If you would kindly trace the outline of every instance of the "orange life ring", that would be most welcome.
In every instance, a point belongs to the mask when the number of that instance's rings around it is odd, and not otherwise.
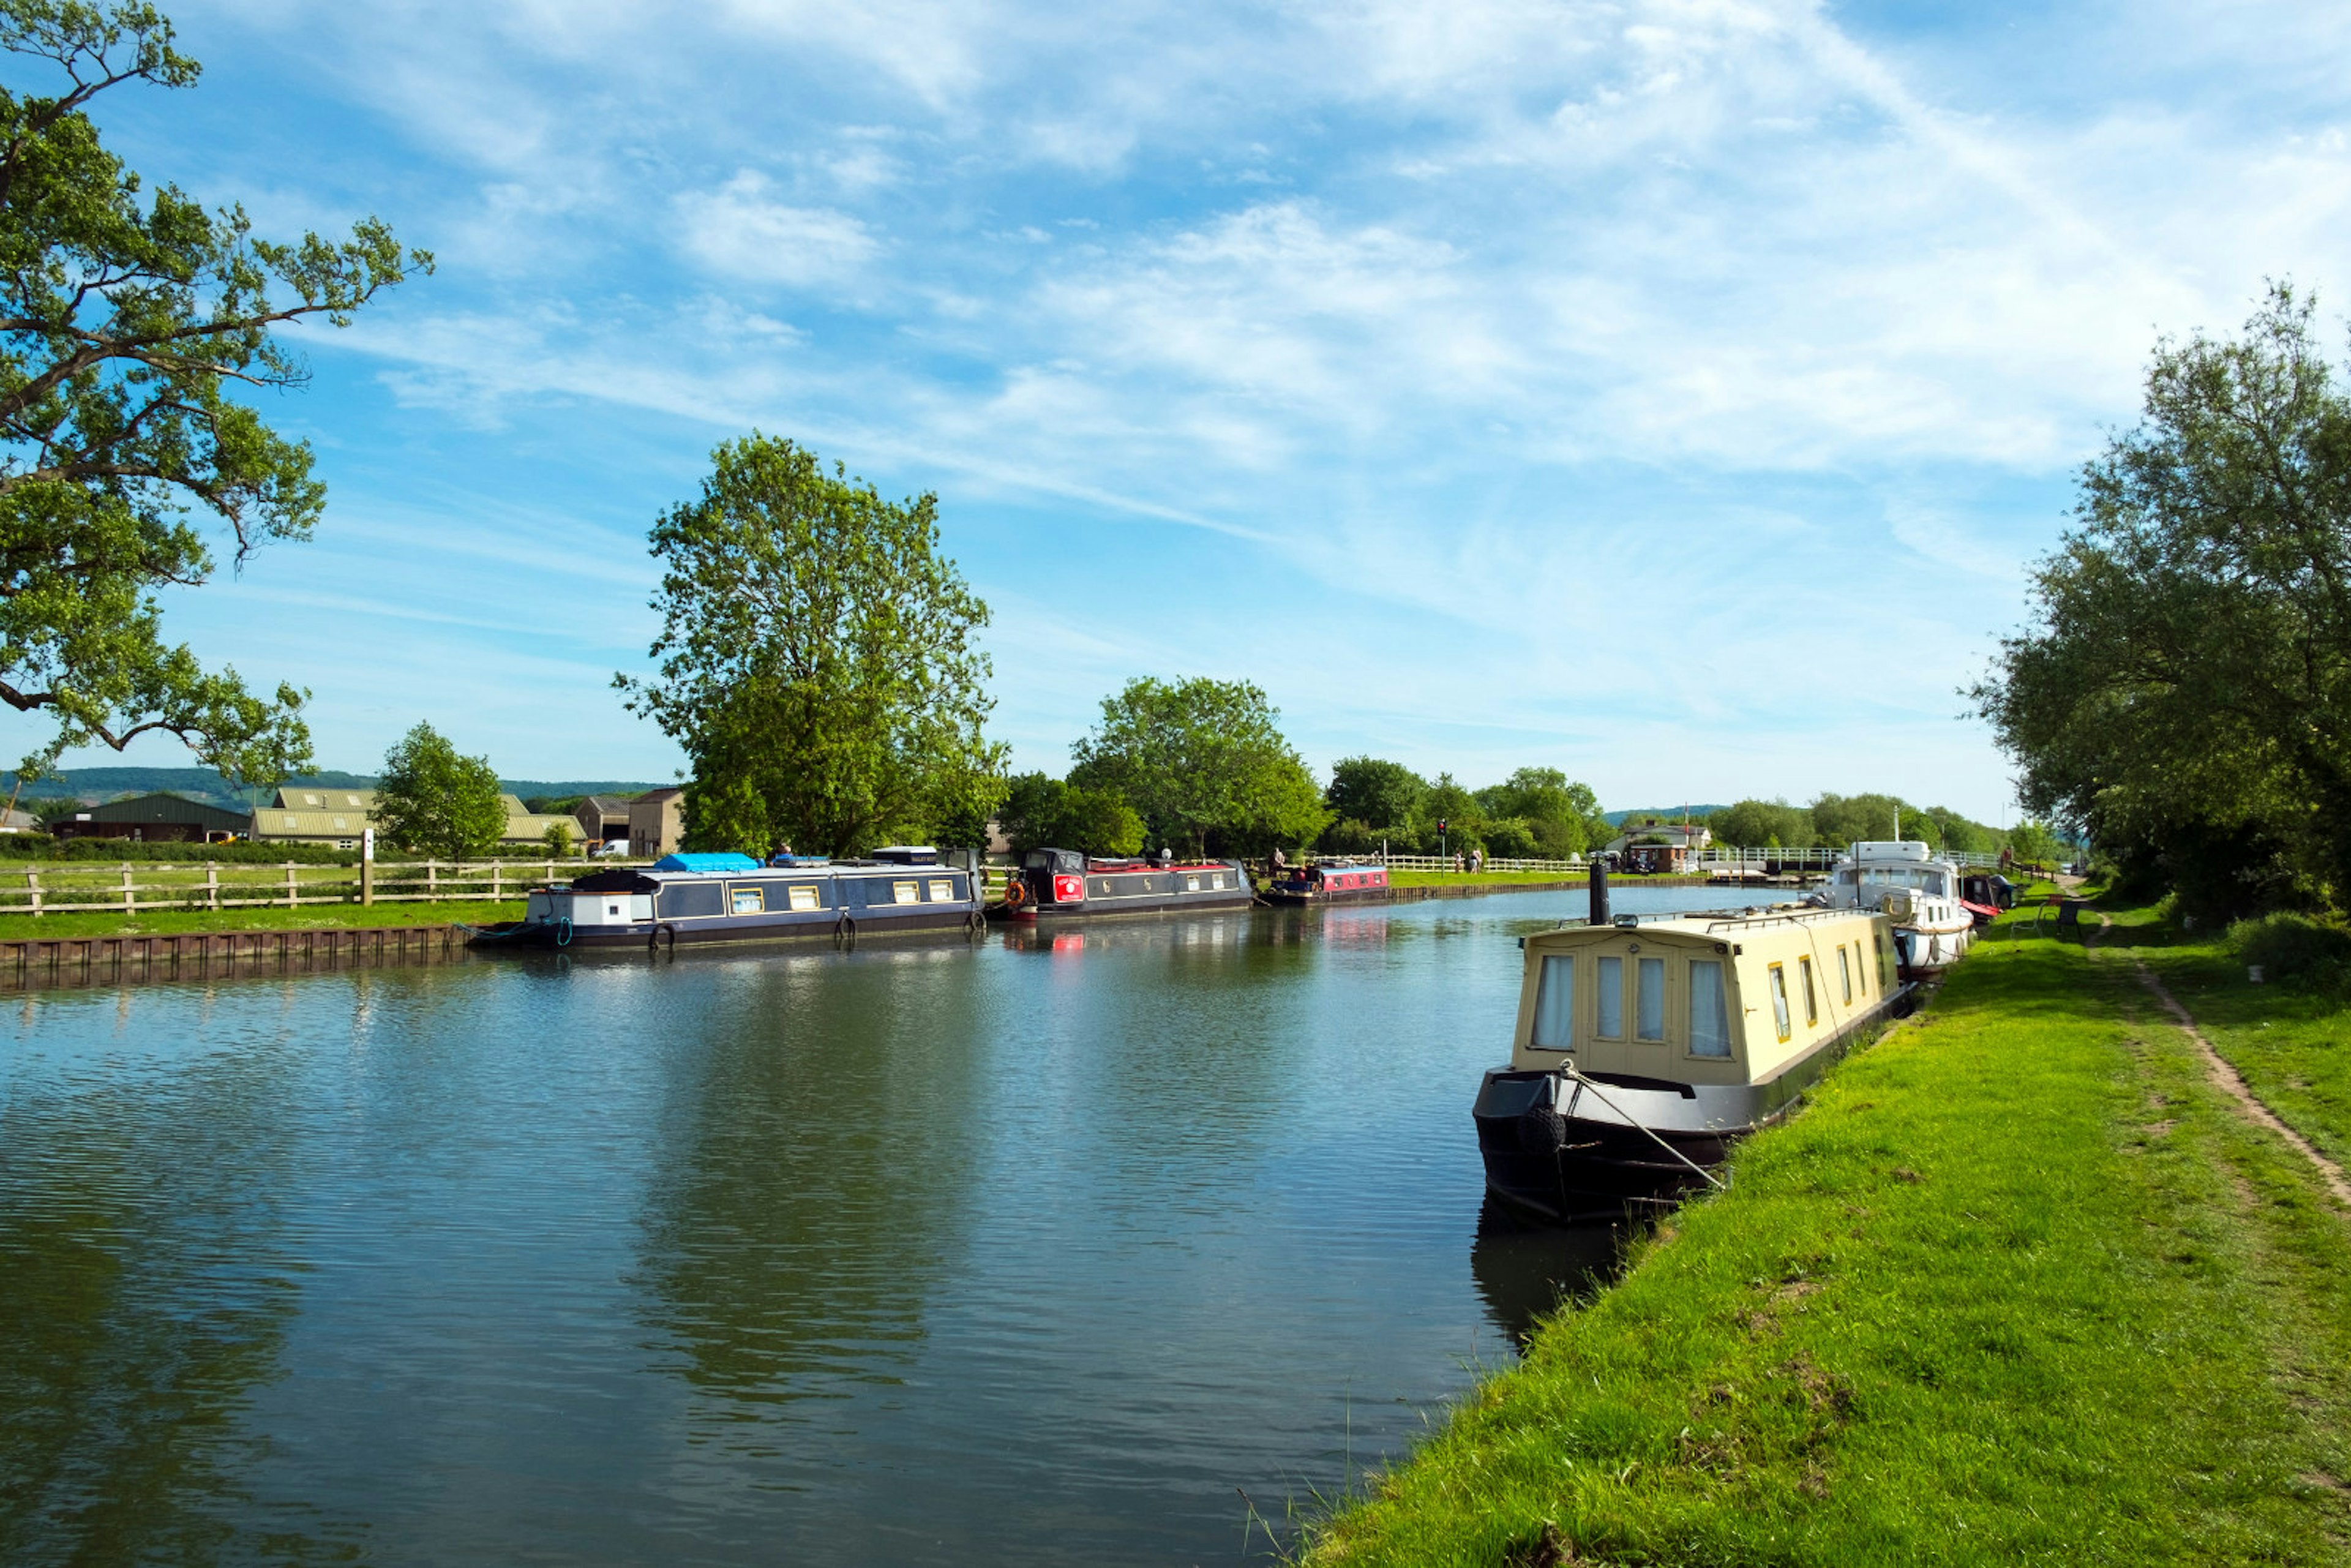
[[[1004,896],[1005,905],[1008,908],[1018,908],[1028,901],[1029,894],[1024,882],[1015,877],[1008,883]]]

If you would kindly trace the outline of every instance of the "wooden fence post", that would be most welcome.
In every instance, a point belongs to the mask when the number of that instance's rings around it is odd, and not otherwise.
[[[30,894],[31,914],[37,917],[43,914],[43,896],[39,880],[39,873],[36,870],[28,870],[26,874]]]
[[[207,863],[207,907],[215,912],[220,908],[218,865],[217,862]]]
[[[136,906],[131,868],[126,863],[120,867],[120,877],[123,904],[126,914],[135,913]]]
[[[287,895],[287,904],[289,908],[298,907],[298,898],[296,862],[289,862],[284,864]]]
[[[425,866],[428,897],[429,902],[438,902],[437,868],[437,862],[428,860]]]
[[[493,862],[492,866],[491,889],[491,898],[494,903],[502,900],[502,862]]]

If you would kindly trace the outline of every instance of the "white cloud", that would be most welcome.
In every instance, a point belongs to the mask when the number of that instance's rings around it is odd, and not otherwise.
[[[758,172],[745,170],[715,191],[681,193],[676,202],[684,249],[714,272],[743,280],[798,286],[839,282],[854,277],[878,256],[883,247],[862,220],[838,210],[795,205],[775,199],[773,183]]]

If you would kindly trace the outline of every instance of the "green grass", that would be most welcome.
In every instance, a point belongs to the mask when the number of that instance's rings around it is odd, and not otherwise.
[[[1622,1281],[1543,1325],[1522,1364],[1481,1385],[1410,1460],[1319,1530],[1305,1552],[1312,1563],[1481,1564],[1563,1560],[1535,1550],[1547,1530],[1581,1562],[1692,1564],[2325,1563],[2350,1558],[2351,1223],[2325,1201],[2300,1157],[2232,1113],[2118,953],[2014,935],[2013,923],[1961,966],[1930,1011],[1839,1068],[1800,1117],[1740,1149],[1731,1192],[1687,1207],[1639,1249]]]
[[[2337,1165],[2351,1165],[2351,1007],[2343,998],[2296,982],[2252,984],[2242,962],[2205,944],[2181,945],[2143,911],[2122,916],[2107,946],[2131,946],[2197,1019],[2203,1033],[2264,1103]]]
[[[435,925],[455,921],[476,925],[522,916],[523,900],[494,903],[487,901],[315,905],[209,911],[142,910],[135,916],[93,913],[0,916],[0,941],[259,929],[268,930]]]

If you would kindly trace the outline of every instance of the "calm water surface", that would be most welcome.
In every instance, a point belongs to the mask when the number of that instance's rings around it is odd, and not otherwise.
[[[1609,1235],[1479,1234],[1481,1182],[1468,1108],[1481,1071],[1501,1060],[1517,996],[1516,936],[1583,910],[1581,892],[1115,925],[1054,936],[714,957],[526,960],[31,996],[0,1039],[0,1562],[107,1562],[1210,1563],[1262,1555],[1287,1515],[1395,1455],[1583,1270],[1607,1266]],[[1720,905],[1722,891],[1626,889],[1618,910]]]

